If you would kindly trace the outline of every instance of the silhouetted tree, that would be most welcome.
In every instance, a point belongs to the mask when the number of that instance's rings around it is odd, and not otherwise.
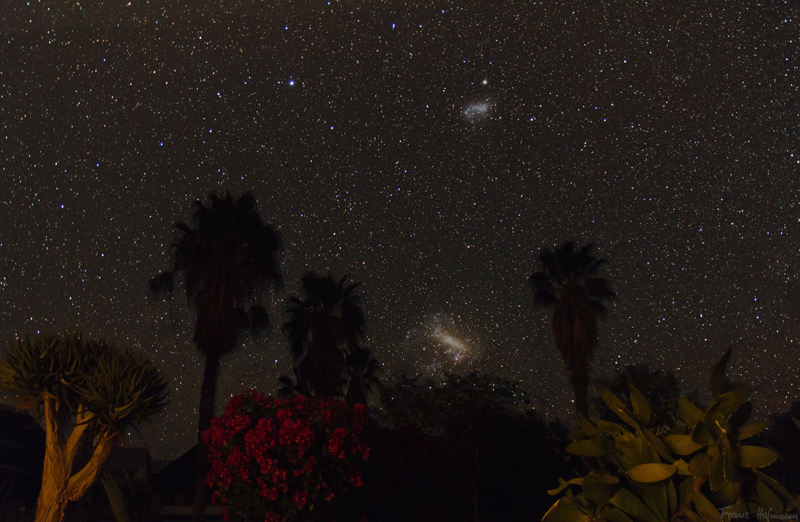
[[[263,222],[258,212],[254,196],[249,192],[235,199],[228,193],[222,196],[211,193],[209,203],[196,202],[192,226],[179,222],[174,227],[183,233],[180,242],[173,244],[174,262],[172,271],[164,272],[148,282],[152,292],[171,298],[175,289],[174,278],[182,275],[189,305],[197,312],[193,339],[197,348],[206,357],[201,392],[198,425],[198,444],[193,522],[204,521],[207,490],[205,479],[208,470],[207,449],[199,434],[209,428],[214,411],[218,371],[221,358],[239,347],[241,335],[248,330],[255,333],[269,326],[268,314],[264,304],[269,302],[270,288],[279,289],[282,285],[280,263],[282,243],[279,233],[271,226]]]
[[[383,373],[382,367],[373,354],[368,348],[361,346],[356,346],[345,358],[345,369],[348,379],[347,392],[345,398],[345,402],[352,405],[359,403],[367,405],[367,395],[380,388],[380,380],[379,375]]]
[[[382,417],[384,422],[402,430],[412,428],[425,436],[439,438],[447,448],[453,474],[441,478],[441,488],[455,488],[459,495],[462,512],[458,520],[481,520],[485,521],[532,520],[541,518],[551,502],[546,492],[549,482],[557,482],[558,473],[570,470],[566,460],[560,456],[557,447],[566,445],[566,430],[557,422],[548,426],[534,411],[530,404],[530,395],[517,384],[495,375],[473,372],[466,376],[445,373],[444,381],[401,376],[395,385],[381,387]]]
[[[307,391],[311,396],[326,397],[342,397],[345,380],[345,359],[358,348],[365,335],[365,318],[354,290],[360,283],[355,283],[345,286],[346,275],[337,282],[330,274],[322,277],[310,270],[302,276],[303,298],[291,297],[288,311],[290,318],[282,328],[287,332],[298,381],[296,386]]]
[[[617,299],[608,280],[597,277],[600,267],[606,263],[606,259],[597,259],[592,255],[593,245],[589,244],[578,250],[572,241],[567,241],[554,250],[546,248],[540,252],[539,263],[541,270],[530,275],[528,279],[533,293],[534,306],[554,307],[552,329],[556,346],[568,368],[570,382],[574,393],[576,410],[587,415],[587,391],[589,379],[589,365],[597,345],[597,319],[604,317],[607,312],[604,302]]]

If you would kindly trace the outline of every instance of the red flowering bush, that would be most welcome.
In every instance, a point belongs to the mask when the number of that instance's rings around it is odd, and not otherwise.
[[[237,513],[257,515],[267,522],[288,521],[330,502],[350,488],[362,486],[361,464],[369,458],[369,448],[363,444],[363,433],[368,417],[363,405],[349,406],[339,400],[317,400],[299,396],[292,399],[272,398],[252,389],[232,398],[221,417],[213,419],[211,428],[203,433],[203,439],[208,445],[211,468],[206,481],[213,491],[213,503],[227,505]]]

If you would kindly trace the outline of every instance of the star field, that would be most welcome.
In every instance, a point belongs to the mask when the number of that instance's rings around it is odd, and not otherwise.
[[[140,346],[159,362],[172,383],[172,405],[144,432],[157,457],[175,457],[194,444],[202,362],[193,350],[191,316],[178,298],[173,323],[166,304],[149,299],[145,282],[171,265],[168,249],[175,220],[190,220],[193,201],[213,191],[254,192],[264,218],[284,234],[286,291],[272,305],[273,334],[245,346],[223,362],[218,405],[245,388],[277,389],[277,375],[291,373],[288,344],[280,333],[285,297],[299,292],[300,274],[309,269],[356,279],[368,322],[369,343],[388,374],[484,369],[524,383],[545,415],[567,417],[572,393],[550,333],[550,311],[533,308],[528,282],[540,248],[571,240],[596,243],[619,299],[600,328],[600,344],[593,371],[597,377],[632,363],[675,371],[684,392],[705,388],[708,367],[730,343],[736,346],[731,371],[754,386],[758,416],[785,409],[799,396],[800,223],[797,130],[797,17],[788,2],[677,3],[627,0],[586,6],[584,2],[428,2],[413,6],[400,2],[261,2],[233,1],[179,5],[167,2],[13,2],[0,21],[0,173],[0,337],[4,343],[23,332],[73,328]]]

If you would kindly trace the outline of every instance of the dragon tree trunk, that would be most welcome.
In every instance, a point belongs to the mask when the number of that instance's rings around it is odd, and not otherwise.
[[[81,499],[105,467],[116,441],[116,436],[103,430],[99,433],[97,445],[93,447],[88,462],[73,474],[76,456],[87,437],[93,437],[95,433],[88,429],[92,415],[79,408],[75,426],[67,440],[63,435],[64,414],[54,398],[46,398],[44,402],[45,412],[46,446],[41,489],[34,522],[59,522],[63,521],[67,504]]]

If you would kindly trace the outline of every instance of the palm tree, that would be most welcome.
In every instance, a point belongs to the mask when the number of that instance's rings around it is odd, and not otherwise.
[[[343,396],[345,360],[347,356],[359,348],[365,334],[365,319],[354,291],[359,283],[345,285],[348,275],[336,282],[331,275],[320,276],[311,270],[302,276],[304,298],[291,297],[288,309],[291,318],[282,328],[287,331],[298,380],[297,386],[308,391],[312,396],[327,397],[339,397]]]
[[[574,393],[576,410],[583,415],[587,415],[587,392],[589,376],[589,363],[597,346],[597,319],[606,317],[607,309],[603,302],[617,299],[608,280],[596,277],[600,268],[608,260],[595,258],[592,254],[594,246],[590,243],[578,250],[572,241],[567,241],[554,250],[546,248],[540,252],[539,263],[541,270],[530,275],[528,279],[533,293],[534,306],[555,307],[552,320],[552,328],[556,346],[567,366],[571,385]]]
[[[345,397],[345,402],[350,405],[359,404],[367,405],[367,395],[380,388],[380,380],[379,375],[383,373],[382,365],[378,361],[370,349],[362,346],[356,346],[345,358],[345,370],[349,377],[349,380]]]
[[[148,282],[150,290],[159,295],[170,297],[174,294],[174,278],[182,274],[189,306],[194,308],[197,313],[193,338],[197,348],[206,357],[199,409],[195,501],[193,521],[200,522],[205,519],[206,491],[205,478],[208,470],[207,449],[201,438],[201,433],[209,428],[213,417],[218,371],[221,358],[239,347],[242,333],[249,331],[255,333],[269,326],[268,314],[264,304],[269,302],[270,288],[279,289],[282,285],[280,263],[282,243],[279,233],[270,225],[264,224],[257,210],[254,196],[249,192],[234,200],[228,191],[223,197],[212,193],[208,205],[197,200],[193,220],[193,228],[181,221],[174,226],[183,233],[179,243],[173,244],[174,262],[172,271],[162,273]]]

